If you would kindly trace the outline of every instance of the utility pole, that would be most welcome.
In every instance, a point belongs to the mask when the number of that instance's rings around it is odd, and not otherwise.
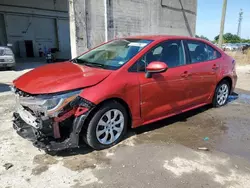
[[[77,37],[76,28],[75,7],[74,0],[70,0],[68,1],[69,3],[69,20],[70,32],[70,36],[71,52],[71,57],[72,59],[76,57],[77,57],[77,39],[76,35]]]
[[[240,38],[241,32],[241,24],[243,16],[243,12],[241,8],[240,10],[239,15],[238,27],[237,34]]]
[[[223,36],[224,30],[224,26],[226,13],[227,1],[228,0],[224,0],[223,3],[222,14],[221,21],[220,30],[219,43],[218,44],[221,49],[222,46]]]
[[[104,20],[105,34],[105,42],[109,41],[108,40],[108,15],[107,4],[107,0],[103,0],[104,6]]]

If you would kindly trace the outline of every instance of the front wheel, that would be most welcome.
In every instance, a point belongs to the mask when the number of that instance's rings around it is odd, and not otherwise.
[[[223,81],[217,85],[214,96],[213,101],[213,106],[215,107],[219,107],[225,105],[227,101],[230,91],[230,87],[228,82],[226,80],[224,81]]]
[[[85,141],[88,145],[97,150],[108,148],[116,144],[121,141],[127,130],[128,120],[128,115],[125,108],[119,103],[115,101],[111,101],[113,102],[108,102],[103,104],[93,116],[90,121],[85,135]]]

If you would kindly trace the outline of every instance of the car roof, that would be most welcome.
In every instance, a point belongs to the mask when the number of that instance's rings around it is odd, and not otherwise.
[[[175,39],[186,39],[199,40],[204,41],[203,39],[191,37],[186,36],[182,36],[168,35],[142,35],[140,36],[133,36],[125,37],[123,38],[132,39],[137,39],[152,40],[160,40]]]

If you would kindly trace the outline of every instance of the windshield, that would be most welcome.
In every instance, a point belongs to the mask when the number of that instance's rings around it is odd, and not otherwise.
[[[120,40],[115,40],[100,46],[74,59],[73,58],[73,62],[86,65],[87,66],[99,67],[101,68],[114,70],[118,69],[132,58],[141,50],[145,47],[152,42],[152,40],[132,39],[118,39]]]

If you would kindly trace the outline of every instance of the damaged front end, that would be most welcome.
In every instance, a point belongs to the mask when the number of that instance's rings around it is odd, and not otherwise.
[[[78,90],[69,92],[56,94],[38,95],[32,95],[22,91],[16,88],[13,89],[16,96],[16,110],[13,115],[14,116],[13,125],[14,128],[20,136],[21,136],[32,141],[35,146],[46,151],[56,151],[63,150],[69,148],[74,148],[79,146],[79,135],[81,131],[87,116],[91,110],[94,106],[93,103],[79,96],[79,95],[82,90]]]

